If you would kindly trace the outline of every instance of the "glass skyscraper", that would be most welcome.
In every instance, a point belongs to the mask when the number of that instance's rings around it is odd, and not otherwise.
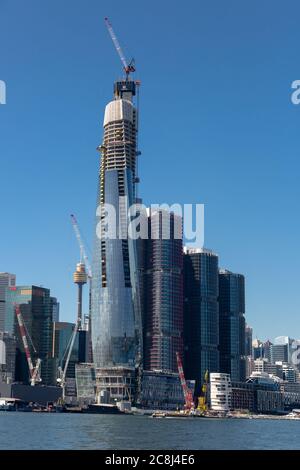
[[[6,289],[6,316],[5,321],[6,331],[15,335],[17,339],[16,380],[21,382],[28,383],[29,379],[29,372],[23,344],[16,319],[15,310],[15,304],[19,304],[25,327],[27,332],[31,339],[27,338],[28,345],[30,349],[32,359],[35,361],[37,358],[41,358],[41,372],[42,384],[47,385],[52,385],[56,384],[55,375],[55,362],[52,357],[53,326],[52,319],[52,307],[49,289],[36,286],[17,286]]]
[[[252,356],[253,354],[252,346],[253,330],[249,325],[246,325],[245,330],[245,355],[248,356]]]
[[[0,275],[0,331],[6,331],[5,326],[5,319],[6,311],[5,306],[6,306],[5,302],[6,292],[7,288],[12,287],[16,285],[16,276],[13,274],[5,272],[1,272]]]
[[[140,358],[142,349],[138,270],[136,241],[127,237],[127,226],[129,222],[128,209],[136,201],[135,186],[138,180],[136,173],[137,111],[132,101],[136,91],[136,82],[129,80],[117,81],[114,86],[114,99],[105,107],[103,144],[97,148],[101,151],[101,159],[98,180],[96,223],[96,234],[94,247],[92,271],[91,313],[93,358],[97,371],[98,383],[100,390],[104,388],[111,393],[111,397],[121,398],[126,388],[128,395],[132,393],[132,382],[131,377]],[[115,209],[116,234],[108,236],[106,221],[106,204]]]
[[[67,355],[68,347],[70,343],[72,334],[74,330],[75,324],[67,322],[53,322],[53,342],[52,357],[56,359],[57,365],[64,369]],[[68,367],[66,375],[67,378],[75,378],[75,364],[79,362],[79,331],[76,337],[74,343],[71,353]]]
[[[219,277],[219,321],[220,349],[220,371],[225,373],[230,374],[232,381],[245,381],[246,375],[245,344],[245,288],[244,275],[233,273],[227,270],[220,270]]]
[[[147,240],[144,240],[145,250],[144,248],[143,293],[144,359],[144,368],[148,371],[157,370],[167,372],[178,372],[176,352],[182,357],[183,351],[183,257],[182,234],[182,217],[165,210],[152,210],[149,212],[148,223],[149,235]]]
[[[218,280],[218,256],[211,251],[206,249],[190,249],[186,248],[184,258],[184,332],[185,362],[184,360],[186,378],[197,381],[196,389],[199,393],[199,387],[203,382],[206,371],[211,372],[219,372],[219,329]]]

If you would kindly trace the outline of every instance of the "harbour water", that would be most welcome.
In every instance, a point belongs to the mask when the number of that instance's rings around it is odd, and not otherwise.
[[[93,415],[42,413],[0,412],[0,449],[14,450],[25,449],[77,449],[88,450],[105,449],[109,450],[128,449],[172,450],[233,449],[300,449],[300,420],[246,419],[181,419],[156,419],[146,416]]]

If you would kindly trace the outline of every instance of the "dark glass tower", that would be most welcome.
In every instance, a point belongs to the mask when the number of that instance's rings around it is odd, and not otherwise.
[[[27,339],[33,361],[40,357],[41,361],[41,376],[43,385],[52,385],[56,384],[55,362],[52,357],[53,327],[52,317],[53,309],[49,289],[36,286],[20,286],[8,288],[6,294],[6,315],[5,324],[8,332],[15,335],[17,339],[16,374],[16,380],[21,382],[28,383],[29,379],[29,371],[23,344],[15,314],[15,303],[19,304],[25,327],[31,339]]]
[[[16,275],[5,272],[0,272],[0,331],[6,331],[5,324],[5,303],[6,289],[7,289],[16,285]]]
[[[133,393],[132,387],[134,370],[141,352],[141,330],[136,241],[127,237],[128,209],[135,201],[136,165],[137,111],[133,104],[133,98],[135,94],[135,81],[121,81],[114,84],[114,99],[105,107],[103,144],[99,148],[102,155],[99,172],[96,220],[96,236],[93,257],[93,273],[91,297],[91,311],[93,358],[97,369],[98,385],[98,392],[105,391],[110,393],[111,401],[115,398],[120,399]],[[105,225],[106,203],[114,208],[116,217],[116,230],[115,237],[108,238]]]
[[[185,356],[185,373],[187,379],[196,380],[198,385],[197,390],[199,393],[199,387],[203,382],[206,371],[213,372],[219,372],[219,317],[218,294],[218,256],[209,250],[203,249],[185,249],[184,264],[184,334]]]
[[[248,325],[246,325],[245,330],[245,355],[248,356],[252,356],[253,354],[252,347],[253,329]]]
[[[176,352],[180,352],[181,358],[183,353],[183,257],[182,234],[182,218],[165,210],[152,210],[149,214],[148,222],[149,236],[144,242],[144,251],[143,290],[144,294],[143,303],[144,347],[144,368],[149,371],[177,372]]]
[[[230,272],[226,270],[220,270],[219,277],[219,313],[220,325],[219,329],[220,333],[220,371],[231,375],[231,381],[245,381],[246,370],[245,355],[245,284],[243,275]]]

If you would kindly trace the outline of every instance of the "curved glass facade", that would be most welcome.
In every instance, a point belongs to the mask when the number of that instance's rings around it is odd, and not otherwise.
[[[118,87],[118,81],[115,87],[115,99],[106,106],[104,121],[104,135],[98,183],[96,226],[96,233],[93,256],[92,273],[91,311],[93,356],[94,362],[97,368],[122,367],[133,367],[135,363],[140,334],[139,327],[139,319],[140,315],[138,289],[136,244],[134,240],[128,239],[123,230],[129,222],[128,217],[128,209],[135,201],[136,124],[136,111],[131,101],[132,97],[132,90],[126,90],[126,86],[130,83],[132,89],[132,82],[123,82],[122,92]],[[104,237],[105,225],[105,203],[115,208],[116,236],[111,238]]]

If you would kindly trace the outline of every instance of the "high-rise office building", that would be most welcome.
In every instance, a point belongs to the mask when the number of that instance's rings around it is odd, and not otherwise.
[[[67,356],[68,352],[68,348],[70,344],[72,335],[75,327],[75,323],[63,322],[54,322],[53,325],[53,336],[52,353],[52,357],[56,359],[57,366],[58,366],[64,369]],[[70,358],[66,375],[67,378],[75,378],[75,366],[79,361],[79,334],[77,334],[75,339]]]
[[[245,375],[246,379],[250,376],[254,369],[253,349],[252,345],[253,337],[253,330],[250,326],[246,325],[245,332]]]
[[[296,368],[291,365],[287,363],[282,363],[282,368],[283,378],[285,381],[294,383],[299,382],[299,372]]]
[[[254,360],[259,359],[264,357],[264,350],[263,343],[258,339],[254,339],[256,340],[253,340],[252,344],[253,358]]]
[[[5,305],[6,289],[10,287],[14,287],[16,284],[16,276],[13,274],[5,272],[1,272],[0,275],[0,331],[5,331]]]
[[[244,275],[233,273],[227,270],[220,270],[219,275],[219,324],[220,346],[220,371],[224,373],[230,374],[232,381],[245,381],[246,377],[245,348],[245,288]]]
[[[271,360],[274,364],[277,361],[287,362],[291,364],[293,363],[293,354],[296,350],[294,343],[295,341],[291,337],[285,336],[280,336],[275,338],[271,348],[270,347],[270,352]]]
[[[253,371],[258,372],[262,372],[274,375],[282,379],[283,378],[283,374],[282,363],[273,364],[269,362],[267,358],[259,358],[254,361],[254,366]]]
[[[283,362],[288,363],[289,361],[289,357],[288,344],[272,344],[270,348],[271,363],[275,364],[277,362]]]
[[[16,349],[16,341],[15,336],[10,334],[6,332],[0,332],[0,382],[9,383],[14,382],[15,374]]]
[[[66,389],[65,391],[67,396],[76,396],[76,390],[75,369],[78,364],[87,362],[88,354],[88,331],[83,329],[79,329],[76,335],[70,356],[69,363],[66,372]],[[60,367],[63,371],[65,367],[70,345],[75,326],[75,323],[63,322],[53,322],[53,335],[52,356],[56,364],[56,371]]]
[[[246,379],[251,375],[254,369],[254,360],[252,356],[246,356]]]
[[[15,304],[19,304],[25,328],[28,336],[27,340],[34,363],[38,357],[41,359],[41,372],[42,384],[49,385],[55,384],[55,363],[52,357],[53,326],[52,319],[52,311],[50,297],[50,290],[45,288],[34,286],[9,287],[6,292],[6,316],[5,320],[6,330],[11,334],[15,334],[17,340],[16,371],[16,380],[21,382],[28,383],[29,379],[29,371],[23,344],[16,318],[15,311]]]
[[[55,322],[59,322],[59,318],[60,304],[55,297],[50,297],[51,306],[52,312],[52,321]]]
[[[271,350],[272,342],[269,340],[268,340],[264,342],[262,346],[263,348],[263,357],[267,359],[268,359],[269,362],[273,362],[271,360]]]
[[[252,340],[253,334],[253,329],[248,325],[246,325],[245,330],[245,355],[248,356],[252,356],[253,354],[252,348],[252,344],[253,338]]]
[[[98,182],[96,222],[96,233],[93,257],[93,272],[91,298],[91,321],[93,352],[93,359],[96,367],[98,380],[98,392],[105,390],[111,392],[111,397],[122,398],[123,391],[130,389],[127,395],[133,393],[132,386],[134,382],[135,366],[141,359],[141,319],[136,241],[127,236],[127,227],[129,220],[128,209],[136,200],[135,184],[139,181],[136,174],[137,140],[137,111],[133,103],[136,90],[136,82],[129,80],[115,82],[114,89],[114,99],[106,106],[104,118],[104,136],[103,143],[99,148],[102,154]],[[112,226],[112,217],[107,223],[106,210],[107,206],[115,210],[115,227]],[[116,374],[120,383],[115,387]]]
[[[144,241],[144,251],[143,290],[144,294],[143,299],[144,360],[144,369],[149,371],[178,372],[176,352],[182,357],[183,353],[183,257],[182,234],[182,217],[176,215],[165,210],[150,210],[148,220],[148,239]]]
[[[218,280],[218,256],[211,251],[206,249],[190,249],[186,248],[184,258],[184,345],[185,349],[184,362],[186,378],[197,381],[196,389],[199,393],[199,387],[203,382],[206,371],[211,372],[219,372],[219,312],[218,297],[219,293]]]

